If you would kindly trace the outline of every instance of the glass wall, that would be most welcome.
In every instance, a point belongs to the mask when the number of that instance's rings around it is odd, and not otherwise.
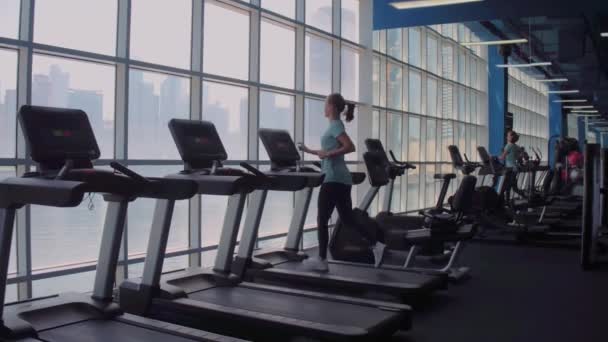
[[[435,173],[452,172],[451,163],[447,149],[449,145],[455,144],[472,159],[477,159],[476,146],[487,144],[487,49],[482,47],[464,48],[459,42],[472,40],[475,35],[463,24],[448,24],[429,27],[420,27],[374,31],[373,90],[373,103],[375,111],[372,126],[377,128],[385,146],[403,159],[416,164],[418,169],[411,170],[396,183],[392,206],[393,211],[413,211],[435,205],[439,187],[433,178]]]
[[[371,27],[360,27],[362,16],[371,18],[371,5],[357,0],[305,0],[305,6],[297,6],[297,0],[123,0],[59,0],[53,1],[3,0],[0,18],[0,176],[7,177],[22,174],[36,167],[25,153],[25,142],[19,138],[16,117],[17,108],[25,104],[79,108],[87,112],[102,152],[97,167],[108,168],[109,161],[116,159],[144,175],[158,176],[179,171],[183,166],[167,127],[170,118],[204,119],[214,122],[229,155],[228,167],[244,160],[267,169],[268,158],[255,133],[259,127],[280,128],[289,131],[295,139],[316,147],[325,124],[323,113],[325,95],[340,91],[351,101],[359,101],[363,86],[360,81],[363,52],[371,42]],[[26,219],[16,221],[17,239],[32,238],[12,245],[8,301],[53,294],[59,291],[86,291],[91,290],[106,206],[101,196],[95,195],[73,210],[33,206],[25,213]],[[225,198],[204,196],[191,201],[178,203],[174,215],[165,271],[191,266],[208,265],[213,261],[227,202]],[[141,275],[154,204],[151,200],[137,200],[130,208],[119,277]],[[274,193],[269,196],[260,232],[265,245],[280,243],[287,229],[294,202],[293,193]],[[406,78],[399,63],[391,82],[402,83]],[[346,127],[352,137],[357,138],[357,120]],[[315,225],[315,209],[311,208],[307,221],[308,228]],[[32,36],[20,36],[20,27],[33,27]],[[31,16],[20,16],[21,6],[34,9]],[[16,263],[17,255],[32,262]],[[349,163],[357,164],[355,155]]]
[[[530,75],[521,70],[509,68],[509,87],[508,92],[509,112],[513,114],[513,128],[520,136],[519,145],[531,153],[532,148],[539,150],[546,154],[548,142],[548,109],[549,105],[547,91],[549,90],[546,84],[534,80],[539,76]],[[549,156],[544,156],[545,160]]]

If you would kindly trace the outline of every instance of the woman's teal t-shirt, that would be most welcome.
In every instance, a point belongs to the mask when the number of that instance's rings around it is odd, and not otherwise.
[[[326,158],[322,160],[322,172],[325,174],[324,183],[335,182],[350,185],[352,184],[352,178],[350,172],[347,167],[345,162],[344,155],[341,155],[330,158]],[[339,148],[340,144],[337,137],[346,132],[343,122],[340,120],[331,120],[329,126],[322,136],[321,139],[321,148],[325,151],[330,151]]]
[[[505,166],[508,167],[515,167],[516,165],[516,161],[519,156],[520,150],[518,145],[509,143],[505,146],[504,151],[506,152],[505,161]]]

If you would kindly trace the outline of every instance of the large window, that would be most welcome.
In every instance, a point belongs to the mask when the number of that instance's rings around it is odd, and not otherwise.
[[[174,0],[169,2],[162,0],[131,0],[131,57],[135,59],[187,69],[190,65],[191,17],[192,4],[190,0]],[[173,23],[165,26],[161,23]]]
[[[189,79],[135,69],[131,69],[129,85],[129,132],[130,140],[128,145],[129,151],[129,158],[136,159],[179,159],[178,151],[168,129],[168,123],[172,118],[185,119],[189,118]]]
[[[333,0],[307,0],[305,4],[306,14],[306,22],[308,25],[316,27],[320,29],[328,32],[332,32],[332,22]]]
[[[116,44],[117,0],[96,0],[92,1],[72,0],[44,0],[35,2],[34,41],[40,43],[110,55],[114,55]],[[69,12],[69,21],[65,18]]]
[[[487,117],[485,85],[481,81],[487,77],[486,47],[472,50],[453,42],[459,31],[465,39],[472,33],[461,24],[451,24],[431,27],[411,27],[407,29],[392,29],[374,32],[373,85],[373,105],[378,114],[374,115],[373,128],[388,147],[394,142],[397,132],[395,115],[404,118],[400,139],[403,143],[403,158],[418,165],[417,169],[411,171],[396,182],[397,186],[403,185],[400,191],[396,191],[393,198],[402,201],[400,205],[393,203],[393,210],[415,210],[435,205],[439,184],[432,176],[437,172],[453,172],[447,147],[452,144],[456,145],[472,159],[476,159],[476,146],[487,144]],[[538,120],[533,118],[530,124],[530,132],[537,132]],[[406,56],[399,58],[401,51],[407,51]],[[514,94],[513,101],[521,98]],[[408,49],[402,48],[405,41]],[[408,36],[399,38],[404,34]]]
[[[331,91],[332,81],[332,45],[331,41],[312,34],[307,34],[305,44],[305,88],[307,92],[315,93],[324,95],[328,95]]]
[[[16,115],[17,107],[17,56],[17,52],[13,50],[0,49],[0,136],[3,139],[0,145],[0,157],[10,158],[15,156]]]
[[[20,0],[0,0],[0,169],[0,177],[19,176],[28,171],[35,171],[16,123],[16,114],[20,106],[27,104],[81,109],[87,113],[101,150],[101,158],[95,162],[96,167],[109,170],[113,158],[146,176],[162,176],[183,170],[184,166],[167,125],[172,118],[209,120],[216,126],[228,155],[225,166],[237,168],[242,160],[265,170],[269,167],[265,150],[250,147],[260,145],[256,131],[260,127],[285,129],[295,138],[317,148],[327,122],[323,112],[325,96],[334,91],[342,92],[349,101],[366,102],[357,107],[354,122],[346,124],[347,132],[358,145],[358,119],[366,122],[370,104],[369,84],[362,84],[360,78],[367,46],[359,45],[360,37],[371,36],[371,27],[360,27],[360,22],[371,23],[372,13],[356,0],[177,0],[173,1],[153,0],[28,0],[23,3],[35,5],[29,13]],[[7,301],[20,300],[66,291],[91,291],[95,272],[90,270],[97,262],[107,205],[102,195],[88,195],[77,208],[54,208],[32,205],[17,222],[17,230],[29,234],[15,234],[10,259]],[[176,203],[168,246],[171,256],[165,260],[163,272],[193,266],[208,266],[214,262],[228,199],[221,196],[202,196],[198,199]],[[124,253],[131,259],[118,270],[134,278],[142,275],[155,201],[142,198],[129,204]],[[280,245],[284,241],[294,204],[294,193],[269,193],[257,247]],[[384,74],[378,78],[378,99],[386,104],[386,65],[384,61],[377,69],[383,68]],[[307,214],[306,226],[313,229],[317,221],[314,203]],[[349,168],[358,169],[358,154],[348,154]],[[307,235],[307,246],[315,243],[314,231]],[[407,97],[405,85],[401,84],[401,98]],[[31,39],[22,29],[32,27]],[[17,255],[31,261],[17,263]],[[395,59],[398,69],[408,70]],[[404,118],[401,105],[396,114]]]
[[[102,158],[112,158],[114,154],[114,100],[115,68],[110,65],[79,61],[70,59],[40,55],[34,55],[32,77],[32,103],[36,105],[67,108],[78,108],[83,110],[87,113],[97,139],[101,152]]]
[[[261,50],[260,63],[261,81],[263,83],[286,88],[294,88],[295,66],[295,33],[294,29],[270,20],[264,19],[261,24]]]
[[[203,57],[204,71],[208,73],[241,79],[248,79],[249,67],[249,13],[214,1],[207,1],[205,4],[205,11],[204,28],[205,36],[203,40],[204,45],[203,49],[204,55]]]

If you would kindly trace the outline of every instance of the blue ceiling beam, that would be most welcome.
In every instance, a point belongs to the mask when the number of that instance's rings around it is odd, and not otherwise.
[[[389,4],[396,0],[373,0],[374,12],[374,30],[403,27],[408,27],[449,23],[465,22],[513,18],[521,18],[539,16],[572,16],[577,14],[592,13],[608,13],[608,0],[533,0],[487,0],[479,2],[442,6],[403,10],[397,10]]]

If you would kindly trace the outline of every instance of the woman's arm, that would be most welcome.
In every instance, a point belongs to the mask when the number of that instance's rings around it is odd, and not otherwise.
[[[500,160],[505,160],[509,152],[509,151],[506,146],[503,150],[502,154],[497,158]]]
[[[317,151],[317,155],[322,159],[335,157],[346,154],[351,153],[356,151],[355,145],[350,138],[347,133],[341,133],[337,138],[338,142],[340,143],[340,147],[333,150],[327,151]]]

